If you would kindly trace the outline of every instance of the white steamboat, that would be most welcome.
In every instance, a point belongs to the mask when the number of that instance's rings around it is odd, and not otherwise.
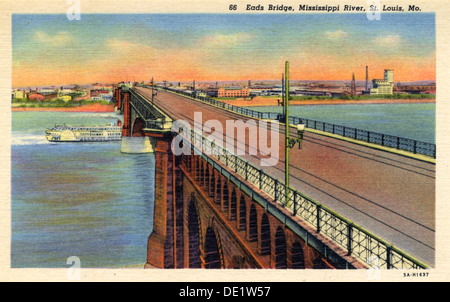
[[[122,126],[119,120],[118,125],[92,126],[78,126],[56,125],[55,127],[46,130],[45,135],[46,139],[51,142],[91,142],[114,141],[121,140],[122,134]]]

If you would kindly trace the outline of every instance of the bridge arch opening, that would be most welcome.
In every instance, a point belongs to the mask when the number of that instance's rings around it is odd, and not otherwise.
[[[247,214],[246,204],[245,200],[244,195],[241,195],[239,205],[239,230],[246,230],[247,220],[246,214]]]
[[[284,231],[281,227],[278,227],[275,236],[275,268],[286,269],[287,267],[287,259],[286,244],[286,240],[285,236]]]
[[[213,269],[217,269],[222,267],[222,266],[219,247],[218,241],[216,235],[214,231],[211,227],[208,227],[206,231],[205,238],[204,254],[205,268]]]
[[[141,137],[145,136],[144,130],[145,126],[145,124],[143,120],[139,117],[136,117],[133,123],[132,130],[132,136],[135,137]]]
[[[227,182],[224,182],[223,189],[223,199],[222,197],[223,210],[226,212],[228,212],[229,204],[229,192]]]
[[[271,251],[271,245],[270,247],[271,242],[270,225],[269,221],[268,216],[264,213],[261,220],[261,230],[260,234],[261,238],[261,247],[260,252],[261,250],[261,255],[269,255]]]
[[[250,242],[256,241],[258,237],[257,222],[257,213],[255,205],[252,204],[249,215],[249,221],[248,238]]]
[[[305,265],[303,249],[301,245],[298,241],[297,241],[293,243],[293,244],[291,252],[291,267],[294,269],[305,269]]]
[[[200,231],[199,218],[196,206],[194,201],[191,201],[189,205],[188,214],[188,222],[189,254],[189,268],[201,268],[200,251]]]
[[[237,198],[235,189],[233,188],[230,201],[230,220],[232,221],[236,220],[237,216]]]

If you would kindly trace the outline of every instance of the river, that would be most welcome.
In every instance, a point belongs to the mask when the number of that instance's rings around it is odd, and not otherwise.
[[[146,259],[147,239],[153,228],[154,182],[154,168],[155,160],[153,154],[132,155],[120,153],[120,142],[84,143],[51,143],[45,140],[44,131],[58,123],[93,125],[114,122],[119,116],[112,113],[44,112],[12,112],[11,162],[11,182],[12,188],[11,213],[11,268],[48,268],[67,267],[67,259],[72,256],[79,257],[81,267],[96,268],[142,267]],[[290,106],[291,115],[433,143],[435,142],[435,104],[394,104],[372,105],[357,105]],[[250,107],[254,110],[280,112],[282,107]]]
[[[290,116],[295,116],[359,129],[402,137],[434,144],[435,142],[436,122],[435,103],[412,103],[408,104],[379,104],[319,105],[297,106],[290,106],[289,111]],[[282,113],[282,106],[253,106],[248,108],[256,111],[267,112],[273,112]]]
[[[154,175],[154,154],[145,154],[133,155],[120,153],[120,142],[74,143],[50,143],[45,140],[44,130],[58,123],[65,123],[75,125],[87,125],[104,124],[118,120],[114,113],[34,112],[12,112],[11,165],[12,195],[11,246],[11,267],[42,268],[69,267],[66,263],[69,256],[79,257],[81,267],[96,268],[110,268],[134,266],[142,267],[146,260],[147,239],[152,231],[153,223]]]

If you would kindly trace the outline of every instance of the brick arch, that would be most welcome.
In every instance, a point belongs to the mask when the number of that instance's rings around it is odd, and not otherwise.
[[[221,245],[215,231],[212,227],[208,227],[205,234],[204,238],[204,267],[207,268],[214,269],[223,268],[223,263],[221,255],[222,251],[221,250]]]
[[[235,189],[233,188],[230,199],[230,220],[233,221],[237,219],[237,197]]]
[[[239,201],[239,216],[238,229],[241,230],[246,230],[247,224],[247,208],[245,198],[243,194],[241,194]]]
[[[305,258],[302,246],[298,241],[295,241],[292,246],[291,251],[291,268],[296,269],[305,269]]]
[[[249,217],[248,236],[248,240],[251,242],[256,241],[258,238],[258,231],[257,216],[257,212],[256,208],[254,204],[252,204],[250,208]]]
[[[287,267],[287,256],[286,239],[285,234],[283,228],[279,226],[276,231],[275,238],[275,247],[274,251],[275,257],[275,268],[284,269],[288,268]]]
[[[270,224],[269,219],[266,213],[265,212],[262,216],[261,220],[260,233],[260,254],[263,255],[270,255],[271,251],[271,241]]]
[[[200,249],[201,243],[200,241],[201,223],[196,204],[194,199],[192,198],[189,204],[188,213],[188,238],[189,242],[188,246],[189,268],[201,268],[201,261],[200,257],[201,253]]]
[[[145,136],[144,130],[143,130],[145,127],[145,123],[140,117],[136,117],[133,122],[132,127],[132,131],[131,135],[135,137],[141,137]]]

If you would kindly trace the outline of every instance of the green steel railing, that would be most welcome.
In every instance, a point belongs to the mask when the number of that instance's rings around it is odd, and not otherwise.
[[[420,154],[436,158],[436,145],[430,143],[370,131],[334,124],[294,116],[290,116],[289,121],[292,125],[303,124],[308,128],[342,136],[382,146],[410,152],[416,154]],[[196,95],[192,93],[185,92],[165,87],[165,90],[195,99],[196,100],[240,114],[259,119],[266,119],[284,121],[283,114],[271,112],[261,112],[250,109],[232,105],[206,97]],[[142,87],[148,87],[144,85]]]
[[[273,198],[277,202],[290,211],[292,215],[300,218],[315,228],[317,232],[326,236],[346,250],[348,254],[355,257],[370,266],[377,260],[377,267],[389,269],[421,269],[429,267],[425,264],[390,244],[384,240],[313,199],[292,188],[289,189],[289,196],[287,197],[284,183],[266,173],[261,169],[233,154],[221,146],[215,145],[212,141],[201,134],[191,129],[191,133],[189,137],[182,133],[186,143],[190,144],[192,151],[196,154],[201,155],[204,160],[225,175],[227,172],[214,162],[218,161],[246,180],[238,184],[239,187],[248,187],[245,182],[250,183]]]

